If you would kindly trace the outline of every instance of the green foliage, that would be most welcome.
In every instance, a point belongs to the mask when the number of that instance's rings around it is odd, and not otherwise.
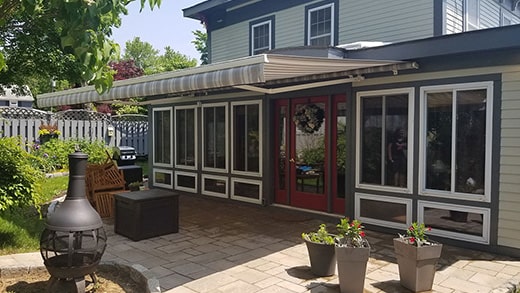
[[[2,176],[0,176],[0,211],[4,211],[17,206],[38,205],[42,200],[36,192],[39,182],[43,178],[43,174],[39,169],[34,168],[32,155],[24,151],[21,144],[21,139],[17,137],[4,137],[0,139],[0,170],[2,170]]]
[[[39,246],[39,240],[41,232],[44,227],[44,221],[33,207],[25,207],[21,208],[15,208],[0,212],[0,255],[38,251]],[[41,188],[38,189],[39,197],[43,199],[43,202],[47,202],[58,195],[62,194],[66,191],[68,183],[68,176],[60,176],[62,177],[43,178],[39,185]]]
[[[135,0],[63,1],[6,0],[1,0],[0,5],[0,30],[14,32],[9,25],[17,25],[15,28],[23,32],[17,36],[33,39],[32,43],[38,45],[38,40],[49,41],[48,45],[43,43],[44,50],[37,46],[33,50],[19,49],[13,48],[13,52],[26,53],[26,62],[39,66],[39,62],[48,58],[49,49],[53,49],[58,56],[72,56],[76,71],[80,76],[82,83],[92,83],[99,93],[105,92],[112,84],[112,72],[107,63],[119,54],[119,46],[108,38],[112,35],[112,28],[120,26],[121,22],[121,15],[128,13],[126,6]],[[6,62],[0,61],[0,71],[9,63],[10,55],[0,51],[0,59]],[[140,0],[142,8],[147,2],[151,9],[160,6],[161,0]],[[14,34],[13,34],[1,39],[0,47],[16,42]],[[43,29],[42,33],[35,33],[27,25],[34,25],[31,27]],[[51,70],[47,70],[47,77],[52,77]],[[48,25],[42,25],[43,21],[48,21]]]
[[[362,226],[360,220],[354,220],[350,221],[349,218],[342,218],[337,226],[336,225],[338,232],[339,236],[338,241],[341,245],[345,245],[349,247],[364,247],[365,243],[364,238],[365,240],[365,233],[363,230],[364,226]]]
[[[149,74],[156,71],[156,65],[159,54],[159,51],[153,47],[150,43],[141,41],[140,37],[134,37],[133,41],[127,41],[125,44],[125,48],[124,52],[123,59],[128,60],[133,60],[135,64],[138,68],[142,68],[145,72],[145,74]]]
[[[165,51],[163,55],[159,56],[157,64],[157,68],[158,72],[172,71],[180,69],[190,68],[191,67],[196,67],[197,63],[196,59],[192,59],[185,55],[173,50],[171,47],[168,46],[164,48]]]
[[[41,168],[44,172],[48,173],[64,169],[68,169],[68,155],[74,152],[77,146],[82,152],[88,154],[88,162],[93,163],[102,163],[106,161],[107,157],[107,152],[111,155],[111,149],[105,146],[104,142],[100,141],[79,140],[68,140],[53,139],[43,144],[34,144],[32,153],[34,156],[34,166]]]
[[[201,65],[209,64],[208,44],[207,43],[207,33],[199,30],[196,30],[192,32],[194,34],[195,38],[196,39],[191,42],[195,45],[195,49],[201,54],[200,57]]]
[[[318,143],[318,146],[314,147],[308,147],[301,150],[301,159],[305,164],[312,165],[319,165],[324,163],[325,155],[325,148],[323,140]]]
[[[332,245],[334,244],[335,236],[335,235],[329,233],[326,228],[326,224],[320,224],[319,229],[315,232],[306,233],[302,233],[302,238],[305,240],[317,243],[320,243]]]

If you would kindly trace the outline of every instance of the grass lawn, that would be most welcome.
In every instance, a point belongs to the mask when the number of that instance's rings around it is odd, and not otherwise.
[[[28,207],[24,208],[18,208],[0,213],[0,255],[39,251],[39,245],[40,235],[44,228],[44,220],[34,208]],[[61,176],[63,177],[46,178],[42,184],[42,192],[45,198],[49,200],[58,195],[67,189],[68,180],[68,176]]]

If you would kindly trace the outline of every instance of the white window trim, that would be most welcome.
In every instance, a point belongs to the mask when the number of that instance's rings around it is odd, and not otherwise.
[[[492,140],[493,134],[492,130],[493,118],[493,82],[484,82],[466,83],[421,87],[420,92],[420,116],[421,114],[420,125],[419,152],[419,195],[424,195],[478,201],[491,202],[491,174]],[[485,156],[485,183],[484,195],[454,192],[453,177],[455,176],[454,167],[456,160],[452,160],[452,166],[450,166],[452,172],[451,187],[452,191],[445,191],[426,189],[426,136],[425,129],[427,124],[426,109],[427,105],[426,100],[426,93],[445,92],[450,90],[454,93],[453,97],[456,98],[455,91],[468,90],[476,90],[480,89],[487,89],[486,104],[486,140],[485,145],[486,149]],[[454,98],[453,104],[457,101]],[[452,127],[456,127],[455,123]]]
[[[470,23],[469,18],[470,20],[469,12],[469,8],[468,10],[469,5],[468,3],[473,0],[465,0],[464,3],[464,27],[465,31],[479,30],[480,26],[480,0],[476,0],[475,3],[477,9],[477,13],[476,18],[477,23]]]
[[[234,145],[233,141],[235,129],[234,128],[234,106],[255,105],[256,103],[259,107],[259,111],[258,115],[259,119],[258,124],[259,122],[259,172],[250,172],[244,171],[234,170],[234,159],[235,161],[234,155],[231,156],[231,174],[237,174],[255,176],[260,176],[263,174],[262,171],[263,160],[262,156],[263,152],[262,145],[263,140],[262,133],[263,118],[262,115],[262,100],[256,100],[254,101],[231,102],[231,118],[233,127],[231,127],[231,154],[235,154],[234,149]]]
[[[207,195],[222,198],[228,198],[229,183],[229,179],[228,177],[220,176],[216,176],[212,175],[202,174],[202,179],[201,177],[202,182],[201,187],[201,193]],[[225,181],[226,186],[226,190],[225,193],[219,193],[212,191],[205,190],[205,185],[204,183],[206,179],[220,180]]]
[[[424,222],[424,208],[437,208],[447,210],[452,210],[464,212],[483,214],[482,237],[478,236],[455,232],[443,230],[438,228],[433,229],[427,234],[438,236],[454,239],[485,244],[489,244],[490,231],[490,213],[489,209],[485,208],[471,207],[459,205],[444,203],[437,203],[418,200],[418,222]]]
[[[375,195],[363,193],[355,193],[355,218],[365,223],[386,227],[405,230],[411,225],[412,221],[412,199],[400,198],[384,196]],[[360,207],[362,199],[365,199],[383,202],[403,204],[406,205],[406,224],[400,224],[395,222],[387,221],[365,217],[360,216]]]
[[[153,186],[171,189],[173,189],[173,181],[174,183],[173,171],[171,170],[162,169],[158,168],[154,168],[152,169],[153,173]],[[160,183],[156,182],[156,178],[155,173],[162,173],[169,174],[171,178],[172,182],[172,184],[168,184]]]
[[[356,111],[356,162],[355,175],[356,179],[354,187],[359,188],[382,191],[390,191],[411,194],[413,189],[413,172],[414,136],[413,126],[414,124],[414,103],[415,99],[414,94],[414,88],[400,88],[398,89],[379,90],[371,91],[366,91],[358,92],[356,96],[356,102],[357,106]],[[408,122],[407,145],[407,151],[408,155],[407,164],[407,187],[403,188],[384,185],[375,185],[363,183],[360,182],[361,176],[361,99],[365,97],[394,95],[397,94],[408,94]],[[381,147],[387,148],[385,145]]]
[[[272,48],[272,22],[271,20],[267,20],[262,22],[251,25],[251,50],[250,55],[255,55],[255,51],[265,49],[263,48],[255,48],[254,46],[255,34],[254,32],[256,27],[262,26],[267,24],[268,26],[269,42],[268,46],[265,50],[271,50]]]
[[[229,135],[228,137],[229,122],[228,115],[229,117],[228,104],[227,102],[220,103],[202,104],[202,118],[201,122],[202,130],[202,171],[208,171],[222,173],[227,173],[229,169]],[[225,110],[225,133],[223,134],[225,138],[225,168],[223,169],[209,167],[205,167],[205,153],[206,149],[205,140],[205,132],[206,130],[204,126],[204,119],[205,121],[204,113],[204,109],[207,108],[221,107],[224,106]]]
[[[193,193],[197,193],[198,180],[198,177],[196,173],[184,172],[180,171],[176,171],[175,174],[175,190],[184,191]],[[179,175],[184,176],[191,177],[195,178],[195,188],[191,188],[183,186],[180,186],[179,187],[177,178]]]
[[[173,123],[174,121],[174,132],[176,135],[177,131],[177,120],[176,122],[177,114],[177,110],[182,110],[193,109],[194,111],[194,124],[195,138],[193,147],[195,148],[195,152],[194,161],[195,161],[194,166],[183,165],[177,163],[177,137],[178,136],[174,135],[174,145],[175,149],[174,156],[175,167],[190,170],[197,170],[198,162],[198,150],[197,152],[198,140],[197,132],[198,130],[197,109],[198,109],[197,105],[190,105],[188,106],[176,106],[174,110],[174,114],[175,112]]]
[[[307,12],[307,21],[308,19],[307,28],[307,45],[311,45],[311,40],[319,38],[326,36],[327,35],[323,35],[311,37],[311,13],[315,11],[324,9],[329,8],[331,9],[331,23],[330,42],[329,46],[334,46],[335,24],[335,7],[334,3],[330,3],[328,4],[310,9]]]
[[[172,107],[160,107],[158,108],[153,108],[152,113],[153,114],[152,121],[152,133],[153,137],[152,141],[153,159],[153,164],[154,166],[165,167],[173,167],[174,162],[175,158],[173,156],[173,150],[174,146],[173,142],[174,132],[176,131],[171,131],[170,136],[170,155],[171,161],[169,164],[161,163],[157,162],[156,159],[155,146],[156,142],[155,135],[155,130],[157,126],[155,124],[155,113],[158,112],[169,111],[170,115],[170,129],[173,130],[173,111]]]
[[[231,183],[230,187],[231,191],[231,199],[246,202],[260,204],[262,203],[263,193],[262,187],[262,183],[261,181],[245,179],[231,178]],[[258,199],[248,198],[240,195],[236,195],[234,191],[234,186],[235,182],[250,184],[259,186],[259,197]]]

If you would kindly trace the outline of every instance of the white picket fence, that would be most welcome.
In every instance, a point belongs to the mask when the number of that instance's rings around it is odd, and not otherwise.
[[[75,139],[100,140],[110,147],[123,146],[129,146],[134,147],[138,156],[144,156],[148,155],[148,117],[145,115],[130,115],[112,116],[102,113],[84,110],[69,110],[56,113],[40,111],[35,109],[16,107],[0,107],[0,137],[19,136],[23,138],[28,148],[33,143],[39,140],[38,130],[42,124],[57,124],[58,129],[61,133],[59,139]]]

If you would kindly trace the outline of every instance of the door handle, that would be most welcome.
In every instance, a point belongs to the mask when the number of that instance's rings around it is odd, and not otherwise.
[[[289,161],[289,162],[294,163],[295,163],[295,159],[293,158],[292,157]]]

